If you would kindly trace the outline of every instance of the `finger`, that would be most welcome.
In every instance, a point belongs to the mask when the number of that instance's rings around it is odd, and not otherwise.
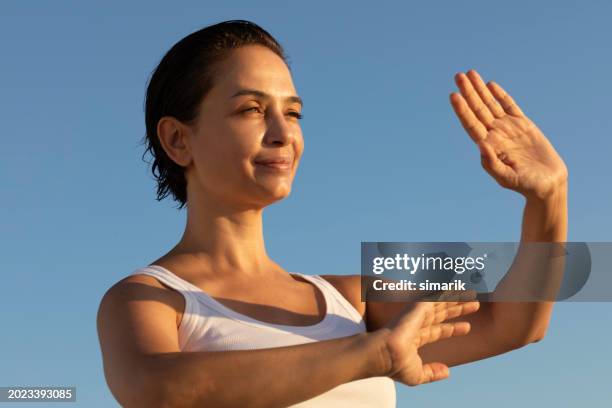
[[[432,362],[423,365],[422,377],[420,382],[421,384],[428,383],[445,379],[449,377],[449,370],[448,366],[442,363]]]
[[[429,326],[434,323],[436,306],[435,302],[422,302],[424,307],[426,303],[428,307],[427,308],[423,307],[421,310],[422,314],[423,312],[423,317],[421,321],[421,325],[418,327],[424,327]]]
[[[394,319],[390,324],[394,327],[400,325],[406,325],[413,328],[413,330],[417,330],[421,327],[432,324],[434,305],[432,302],[414,302],[416,303],[407,305]]]
[[[498,161],[503,165],[496,171],[501,172],[509,171],[508,166],[512,168],[515,162],[513,158],[514,154],[513,151],[516,144],[511,138],[507,137],[500,131],[496,130],[493,130],[488,133],[487,142],[492,148]]]
[[[460,304],[460,302],[437,302],[435,307],[434,312],[437,315],[441,313],[447,313],[448,310]]]
[[[475,300],[477,299],[477,292],[471,288],[470,290],[466,290],[458,291],[454,290],[450,291],[446,291],[440,295],[439,300],[435,303],[434,312],[438,312],[444,309],[447,309],[455,306],[459,304]]]
[[[464,316],[475,312],[479,310],[480,306],[480,301],[471,301],[466,303],[459,303],[453,306],[437,311],[432,319],[432,323],[440,323],[446,320],[452,319],[460,316]]]
[[[481,161],[482,165],[488,173],[497,179],[499,177],[509,177],[508,171],[510,171],[506,164],[498,157],[498,154],[495,150],[491,145],[491,144],[486,141],[478,145],[481,153]]]
[[[499,85],[491,80],[487,85],[488,88],[491,92],[494,97],[500,104],[503,108],[506,113],[516,116],[524,116],[523,112],[518,106],[510,95],[506,93],[504,89]]]
[[[466,305],[470,311],[475,305],[470,303],[475,301],[477,303],[477,292],[474,290],[465,290],[463,291],[448,291],[441,296],[441,301],[435,302],[435,304],[433,312],[435,316],[434,321],[438,322],[442,319],[451,318],[447,316],[454,314]]]
[[[459,73],[455,75],[455,81],[461,93],[467,102],[470,108],[487,129],[490,127],[495,118],[489,109],[484,103],[472,84],[469,78],[464,73]]]
[[[480,309],[480,302],[476,300],[472,300],[474,301],[464,302],[458,303],[457,305],[450,307],[444,311],[447,316],[442,316],[446,320],[455,318],[461,316],[463,316],[474,313]]]
[[[463,127],[470,136],[474,142],[486,139],[487,133],[487,129],[475,115],[463,97],[463,96],[455,92],[450,94],[451,104]]]
[[[475,312],[480,307],[477,300],[473,300],[468,302],[446,302],[437,306],[433,312],[431,321],[423,320],[423,326],[428,323],[439,323],[445,320],[451,319],[458,316],[462,314],[467,314]]]
[[[472,85],[484,103],[495,118],[501,118],[506,114],[504,110],[501,106],[493,96],[478,73],[474,70],[469,70],[467,73],[467,78],[471,81]]]
[[[433,312],[438,313],[449,310],[456,307],[469,305],[472,307],[471,303],[475,302],[478,303],[477,297],[479,293],[472,289],[458,291],[454,290],[444,292],[439,296],[439,300],[434,302],[426,302],[429,303],[433,303]]]
[[[471,326],[469,322],[453,322],[451,323],[440,323],[421,329],[419,334],[417,347],[421,347],[427,344],[443,339],[455,336],[465,335],[470,332]]]

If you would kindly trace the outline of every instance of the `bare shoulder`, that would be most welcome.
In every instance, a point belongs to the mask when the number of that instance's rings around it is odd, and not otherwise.
[[[319,275],[335,287],[353,306],[359,313],[363,317],[366,311],[366,303],[361,301],[361,275]]]
[[[152,276],[141,274],[136,275],[131,275],[117,282],[107,290],[100,302],[100,310],[105,303],[120,304],[124,304],[129,301],[137,301],[154,302],[161,305],[165,305],[177,312],[179,322],[185,307],[184,297],[179,293],[163,284]]]
[[[185,306],[184,296],[167,287],[151,276],[143,275],[131,275],[117,282],[106,291],[100,301],[97,316],[97,323],[99,335],[108,338],[117,336],[117,332],[122,333],[125,337],[120,341],[124,344],[132,342],[144,351],[149,348],[153,349],[160,345],[148,339],[143,339],[141,334],[148,331],[163,330],[168,336],[163,347],[168,347],[169,343],[174,341],[177,328]]]

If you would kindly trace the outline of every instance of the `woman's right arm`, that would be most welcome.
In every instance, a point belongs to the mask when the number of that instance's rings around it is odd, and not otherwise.
[[[465,327],[456,330],[462,323],[441,323],[445,319],[472,312],[468,308],[451,304],[444,308],[441,303],[430,307],[414,307],[382,330],[329,340],[275,348],[213,352],[180,352],[176,322],[176,310],[171,293],[151,278],[131,276],[111,287],[101,300],[97,321],[105,375],[109,388],[117,400],[125,407],[184,407],[219,406],[282,407],[309,399],[344,383],[368,377],[389,375],[401,382],[418,384],[446,377],[434,364],[422,366],[419,359],[409,349],[405,352],[399,344],[408,342],[415,351],[424,337],[422,328],[434,336],[429,341],[465,333]],[[407,382],[405,377],[407,372],[413,377]],[[416,369],[422,369],[421,375],[414,375]]]

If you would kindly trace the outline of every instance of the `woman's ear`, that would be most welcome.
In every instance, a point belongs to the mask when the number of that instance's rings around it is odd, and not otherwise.
[[[180,166],[187,167],[192,159],[188,138],[187,130],[175,117],[165,116],[159,120],[157,127],[157,133],[161,146],[169,157]]]

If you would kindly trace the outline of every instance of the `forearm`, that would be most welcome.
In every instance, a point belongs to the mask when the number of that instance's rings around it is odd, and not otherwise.
[[[161,401],[154,406],[167,407],[197,407],[206,406],[243,407],[284,407],[313,397],[344,383],[373,376],[383,375],[386,361],[383,353],[382,339],[377,333],[363,333],[352,336],[292,346],[253,350],[241,350],[221,352],[182,352],[152,355],[146,368],[150,374],[149,388]]]
[[[521,244],[523,255],[518,254],[514,265],[496,290],[503,294],[501,298],[514,301],[500,301],[492,304],[492,316],[496,323],[500,335],[519,345],[539,340],[543,337],[552,312],[554,296],[561,282],[564,263],[564,257],[562,256],[563,244],[567,239],[567,187],[565,186],[545,200],[531,199],[526,200],[522,223]],[[528,290],[528,284],[542,291],[542,297],[551,301],[520,302],[520,294],[522,290]],[[538,247],[530,242],[562,243]]]

